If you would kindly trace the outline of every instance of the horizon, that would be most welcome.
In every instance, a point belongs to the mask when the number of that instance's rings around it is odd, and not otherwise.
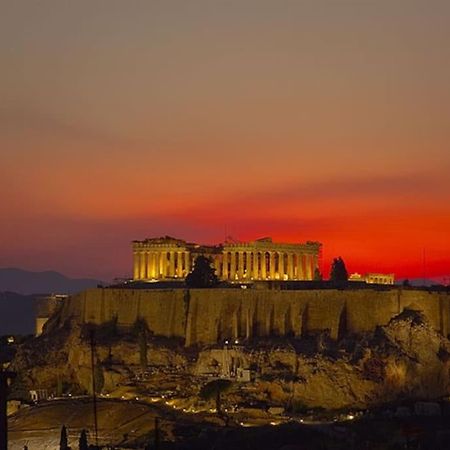
[[[349,272],[395,273],[396,278],[447,280],[450,275],[450,187],[449,170],[450,64],[450,3],[436,2],[426,8],[420,0],[393,2],[285,2],[258,0],[219,2],[137,2],[132,5],[113,0],[106,5],[84,1],[65,3],[49,0],[35,4],[1,1],[3,14],[0,20],[0,65],[0,146],[5,150],[2,162],[0,188],[7,194],[0,205],[0,265],[39,270],[50,268],[74,277],[109,279],[132,274],[131,240],[166,234],[205,244],[221,242],[228,234],[245,241],[268,235],[278,242],[320,241],[324,245],[322,270],[326,276],[333,257],[343,256]]]

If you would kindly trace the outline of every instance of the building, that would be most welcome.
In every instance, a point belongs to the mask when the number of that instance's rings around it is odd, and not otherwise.
[[[395,281],[395,274],[369,273],[362,275],[358,273],[354,273],[349,276],[349,281],[357,281],[364,282],[368,284],[378,284],[393,285]]]
[[[217,274],[220,280],[241,282],[257,280],[312,280],[316,270],[319,266],[319,259],[321,244],[317,242],[295,243],[274,243],[271,238],[264,238],[249,242],[227,242],[214,246],[205,246],[166,236],[166,237],[146,239],[142,241],[133,241],[133,279],[148,281],[184,279],[191,270],[197,256],[203,255],[211,258]]]

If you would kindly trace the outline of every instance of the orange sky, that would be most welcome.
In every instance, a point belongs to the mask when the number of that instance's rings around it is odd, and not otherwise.
[[[400,277],[432,277],[442,280],[450,275],[450,147],[450,29],[450,3],[436,0],[425,3],[417,0],[365,2],[345,1],[154,1],[9,2],[0,0],[0,193],[0,266],[16,266],[36,270],[55,269],[73,276],[93,276],[109,279],[130,274],[130,240],[166,234],[206,243],[222,242],[226,233],[240,240],[271,235],[274,239],[292,241],[317,240],[323,242],[323,269],[327,273],[330,259],[341,254],[351,271],[393,271]]]

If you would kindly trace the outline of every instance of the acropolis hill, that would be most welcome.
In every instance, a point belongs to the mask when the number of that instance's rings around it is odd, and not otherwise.
[[[58,380],[63,380],[66,391],[74,394],[89,392],[91,384],[91,362],[87,329],[97,330],[97,364],[104,380],[102,391],[112,397],[169,395],[183,408],[204,408],[198,396],[199,389],[211,379],[225,378],[236,384],[229,401],[239,405],[253,402],[295,410],[295,404],[328,409],[345,408],[365,408],[402,398],[435,399],[449,394],[450,344],[448,340],[450,308],[450,293],[398,287],[369,287],[365,288],[284,290],[249,288],[182,289],[178,288],[159,289],[105,288],[91,289],[65,299],[46,324],[42,335],[27,343],[17,355],[11,368],[23,374],[29,389],[44,389],[48,392],[57,392]],[[143,323],[148,331],[144,342],[140,333]],[[242,383],[248,383],[249,389],[241,390]],[[244,416],[251,414],[242,406]]]
[[[118,285],[87,290],[58,301],[41,335],[25,343],[18,352],[10,368],[22,374],[22,382],[31,390],[60,395],[82,396],[91,393],[93,372],[91,356],[95,354],[95,377],[100,380],[99,393],[110,399],[145,402],[179,410],[184,414],[201,413],[204,420],[217,420],[215,403],[202,397],[202,389],[214,381],[226,381],[231,388],[223,399],[223,408],[236,423],[269,424],[287,422],[309,410],[355,410],[381,406],[407,400],[436,400],[450,394],[450,291],[420,289],[383,283],[385,278],[376,275],[375,280],[332,282],[312,280],[320,255],[320,243],[274,244],[270,239],[206,248],[170,238],[134,242],[134,278]],[[213,287],[191,288],[186,277],[197,256],[210,256],[220,282]]]

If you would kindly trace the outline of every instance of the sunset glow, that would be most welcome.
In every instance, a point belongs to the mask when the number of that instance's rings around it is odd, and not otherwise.
[[[1,178],[0,265],[39,270],[54,269],[73,276],[93,276],[107,280],[131,275],[130,241],[164,234],[196,242],[220,243],[228,236],[247,241],[270,235],[274,240],[290,242],[316,240],[323,243],[322,269],[327,274],[332,257],[342,256],[351,272],[394,272],[398,278],[433,278],[444,283],[450,275],[450,92],[449,3],[425,9],[423,2],[411,1],[406,9],[389,1],[373,2],[319,2],[275,2],[254,0],[222,2],[213,9],[208,1],[142,2],[3,2],[0,23],[0,128]]]

